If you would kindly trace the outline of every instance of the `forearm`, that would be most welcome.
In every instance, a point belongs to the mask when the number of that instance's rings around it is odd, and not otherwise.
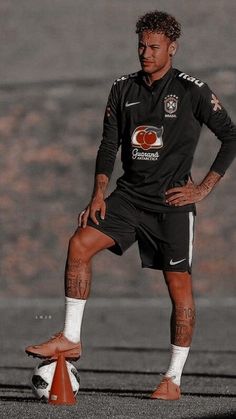
[[[218,182],[222,176],[216,172],[210,170],[201,183],[196,185],[190,179],[185,186],[181,187],[177,187],[167,190],[166,195],[167,195],[166,202],[170,205],[177,206],[181,206],[189,204],[198,202],[205,198],[211,191]]]
[[[209,172],[205,177],[201,183],[200,182],[199,187],[202,192],[204,196],[208,195],[217,183],[218,183],[222,176],[220,174],[213,171],[209,171]]]
[[[96,213],[100,212],[101,219],[104,220],[106,211],[105,197],[105,193],[109,182],[109,178],[104,174],[95,174],[94,185],[92,196],[90,201],[86,209],[79,214],[78,222],[80,227],[82,226],[84,229],[87,225],[87,221],[89,216],[95,224],[99,224]]]
[[[109,178],[104,174],[96,174],[95,177],[94,181],[94,185],[92,197],[98,196],[100,197],[104,197],[106,192],[109,181]]]

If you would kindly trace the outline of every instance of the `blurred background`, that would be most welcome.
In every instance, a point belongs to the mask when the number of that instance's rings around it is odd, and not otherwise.
[[[93,185],[95,156],[101,139],[103,114],[108,94],[113,80],[124,74],[139,70],[135,24],[138,17],[144,13],[157,8],[171,13],[182,22],[183,34],[174,65],[183,71],[207,82],[220,98],[234,121],[236,121],[236,61],[235,50],[236,28],[235,24],[236,0],[166,0],[162,1],[142,0],[39,0],[1,0],[0,7],[0,159],[1,163],[0,182],[1,250],[0,257],[1,297],[61,297],[64,293],[63,277],[68,241],[77,226],[77,215],[89,201]],[[236,269],[235,256],[235,162],[215,190],[207,199],[198,205],[193,272],[195,294],[199,296],[231,296],[236,290],[235,273]],[[137,248],[136,244],[121,258],[105,251],[95,257],[93,265],[93,278],[92,295],[99,297],[151,297],[168,295],[160,272],[141,268]],[[201,181],[210,167],[219,148],[219,141],[204,127],[193,165],[193,176],[196,182]],[[109,191],[114,188],[116,179],[121,173],[119,154]]]

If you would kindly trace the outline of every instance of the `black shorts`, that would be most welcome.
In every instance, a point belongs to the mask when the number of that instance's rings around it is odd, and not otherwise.
[[[149,268],[167,271],[183,272],[187,271],[191,273],[195,213],[191,212],[180,212],[156,213],[142,210],[134,206],[129,200],[116,190],[106,198],[106,213],[104,221],[100,217],[100,212],[95,213],[99,224],[97,226],[89,217],[87,225],[95,228],[110,237],[115,241],[115,245],[108,249],[118,255],[122,255],[134,242],[138,241],[139,252],[143,268]]]

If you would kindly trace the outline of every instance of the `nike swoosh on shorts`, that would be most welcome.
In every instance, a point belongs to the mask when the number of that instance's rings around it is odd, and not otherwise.
[[[170,265],[172,265],[172,266],[180,263],[184,261],[185,260],[187,259],[185,258],[174,262],[171,258]]]

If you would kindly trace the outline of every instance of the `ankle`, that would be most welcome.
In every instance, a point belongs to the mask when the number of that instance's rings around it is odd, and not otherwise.
[[[80,341],[81,328],[83,316],[84,308],[85,308],[86,300],[82,299],[77,299],[69,297],[65,297],[65,304],[66,308],[65,319],[65,323],[64,327],[63,334],[67,339],[74,343],[79,343]]]

